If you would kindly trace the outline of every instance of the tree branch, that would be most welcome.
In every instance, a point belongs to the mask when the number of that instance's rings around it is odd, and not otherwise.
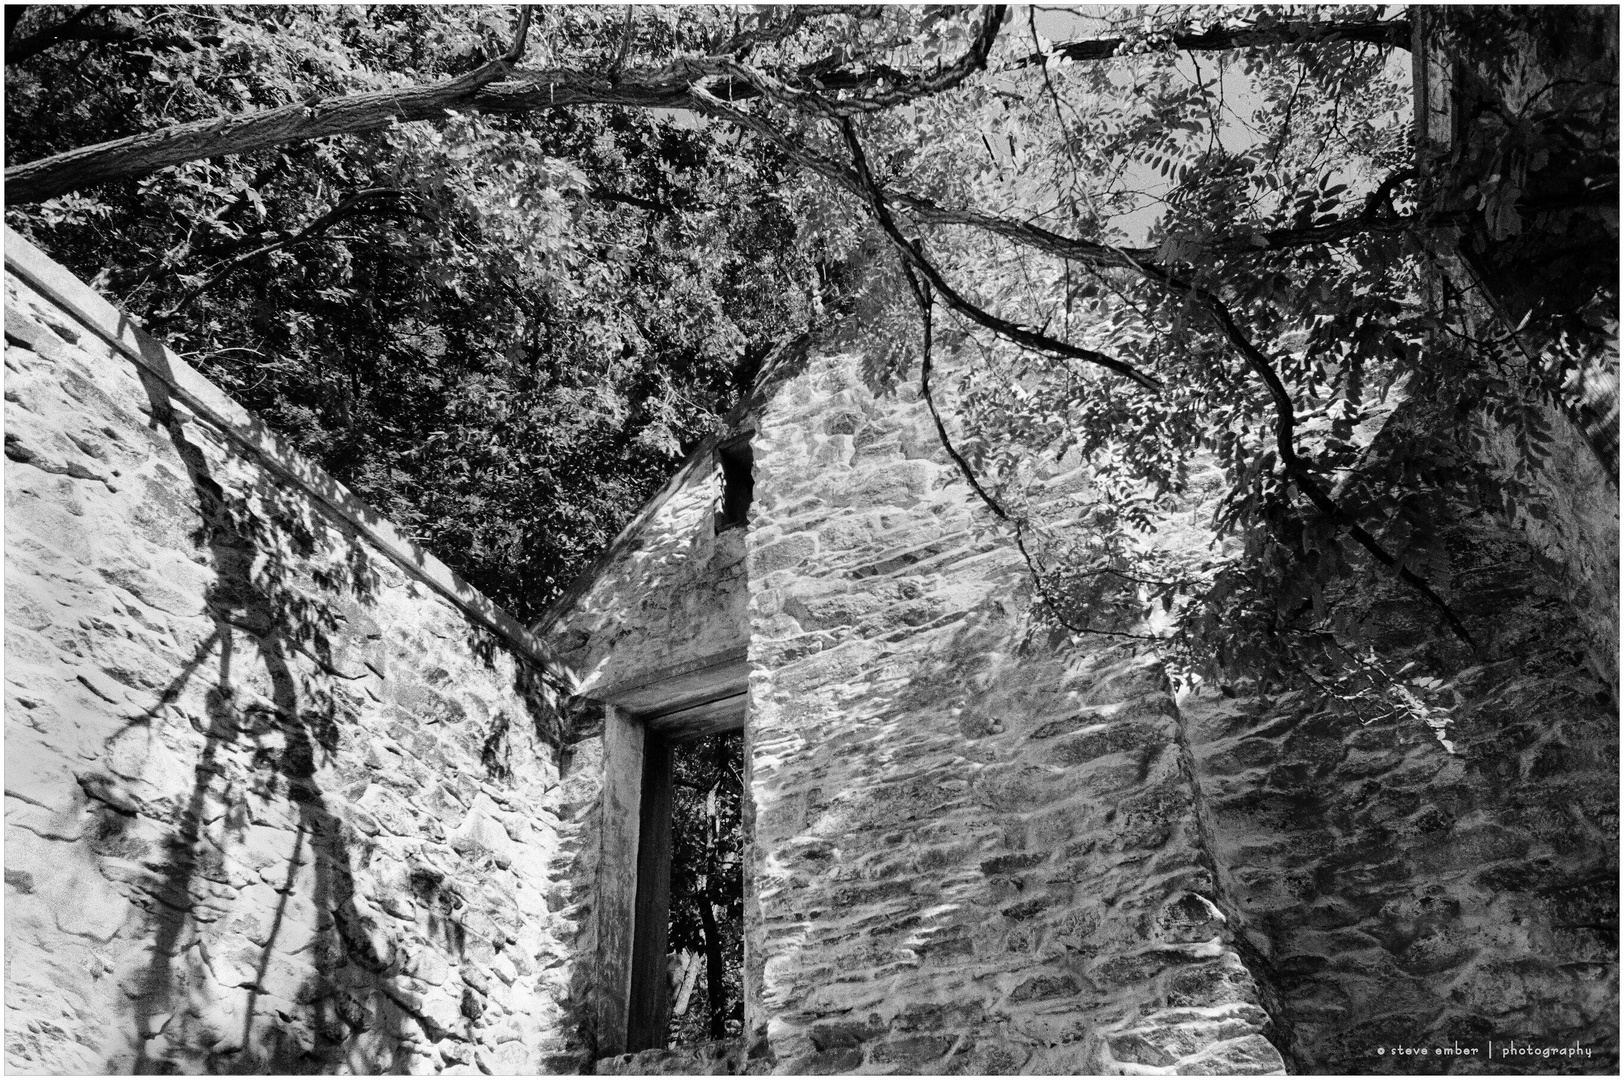
[[[221,39],[214,35],[190,36],[179,34],[153,34],[132,26],[87,24],[83,21],[91,14],[105,9],[103,5],[87,5],[78,9],[61,22],[36,32],[13,43],[9,39],[5,49],[4,64],[8,66],[21,63],[65,41],[135,45],[156,49],[174,48],[189,52],[204,46],[220,44]],[[8,15],[13,5],[7,5]]]
[[[586,192],[589,198],[599,201],[617,203],[632,206],[662,215],[669,215],[678,211],[674,205],[656,200],[602,188],[595,188]]]
[[[983,66],[1002,18],[1002,7],[987,8],[973,46],[952,65],[907,83],[835,102],[816,91],[871,90],[883,79],[867,69],[840,69],[818,75],[776,80],[747,68],[730,57],[680,58],[659,67],[600,74],[569,69],[515,69],[511,65],[522,49],[530,9],[524,9],[513,49],[469,74],[443,82],[299,103],[242,115],[198,121],[76,149],[5,170],[7,204],[38,202],[87,186],[138,177],[193,160],[256,152],[294,141],[370,131],[400,123],[444,118],[449,110],[510,113],[593,104],[682,109],[717,115],[716,102],[759,99],[767,86],[790,102],[832,107],[839,114],[874,111],[951,88]]]
[[[907,240],[898,228],[869,170],[867,161],[850,118],[842,118],[841,127],[867,202],[878,223],[896,248],[953,310],[1015,343],[1041,352],[1082,360],[1124,376],[1152,391],[1160,391],[1161,383],[1131,365],[1094,350],[1079,347],[1019,325],[985,311],[956,292],[922,254],[917,243]]]
[[[1299,487],[1312,504],[1331,522],[1342,527],[1382,565],[1395,570],[1399,578],[1427,599],[1459,638],[1470,647],[1476,648],[1473,638],[1449,605],[1426,581],[1404,566],[1352,517],[1340,508],[1309,471],[1296,452],[1294,403],[1270,360],[1241,330],[1229,309],[1215,294],[1192,283],[1175,277],[1159,267],[1135,266],[1145,276],[1169,288],[1189,294],[1200,302],[1223,334],[1267,388],[1275,405],[1276,417],[1275,432],[1276,454],[1287,474]]]
[[[323,101],[317,99],[235,117],[225,117],[182,124],[158,131],[79,148],[5,170],[7,204],[42,201],[85,186],[147,175],[173,165],[225,154],[250,153],[298,140],[373,130],[401,121],[444,117],[448,109],[472,108],[477,91],[506,75],[523,48],[531,17],[529,7],[522,8],[513,46],[505,54],[454,80],[399,90],[386,90]]]
[[[516,28],[513,42],[509,49],[497,59],[497,63],[511,67],[521,59],[526,44],[528,32],[532,21],[533,11],[532,5],[526,4],[520,7],[519,21]]]
[[[1091,39],[1054,45],[1049,52],[1035,52],[1006,64],[1004,70],[1043,65],[1050,60],[1061,58],[1077,61],[1090,61],[1171,49],[1185,51],[1225,50],[1304,43],[1363,42],[1408,50],[1411,45],[1411,24],[1407,18],[1386,22],[1294,21],[1154,36],[1132,42],[1120,37]]]
[[[1072,632],[1160,642],[1160,637],[1120,631],[1106,630],[1074,624],[1066,616],[1025,542],[1025,519],[1011,515],[982,485],[971,466],[953,444],[934,400],[930,379],[933,368],[933,303],[929,285],[921,283],[909,262],[905,258],[901,267],[920,309],[923,329],[920,391],[934,422],[940,444],[979,498],[997,518],[1013,527],[1016,546],[1040,595],[1058,622]]]
[[[1367,199],[1359,220],[1372,220],[1384,206],[1391,212],[1391,201],[1395,192],[1401,184],[1417,179],[1419,172],[1413,166],[1397,170],[1384,178],[1378,187]]]

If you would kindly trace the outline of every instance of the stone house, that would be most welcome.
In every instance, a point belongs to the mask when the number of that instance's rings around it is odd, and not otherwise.
[[[1491,1039],[1613,1046],[1614,946],[1560,914],[1582,908],[1606,922],[1616,898],[1610,867],[1615,798],[1613,690],[1581,657],[1617,644],[1591,644],[1556,580],[1524,592],[1537,563],[1525,539],[1503,524],[1456,521],[1460,553],[1452,598],[1475,628],[1493,625],[1489,665],[1454,674],[1449,746],[1413,717],[1358,718],[1287,696],[1175,695],[1154,652],[1106,638],[1052,646],[1033,630],[1030,574],[943,452],[928,411],[910,386],[878,394],[863,381],[861,356],[809,349],[804,341],[782,351],[727,435],[697,454],[537,628],[578,673],[577,693],[605,704],[602,734],[579,732],[605,777],[596,934],[598,1051],[639,1050],[625,1003],[638,1001],[637,842],[607,819],[630,823],[660,782],[646,764],[657,746],[723,727],[745,730],[753,854],[747,885],[746,1028],[767,1060],[790,1071],[1150,1072],[1382,1071],[1380,1047],[1454,1044],[1486,1054]],[[1439,649],[1402,596],[1374,581],[1355,599],[1381,621],[1391,656],[1416,659]],[[721,508],[746,447],[754,475],[746,529],[731,529]],[[1086,495],[1085,469],[1069,462],[1038,478],[1041,499]],[[705,1060],[653,1050],[617,1063],[625,1071],[696,1071]],[[1589,452],[1574,439],[1572,468]]]
[[[1616,1037],[1616,685],[1585,655],[1611,655],[1562,570],[1565,551],[1616,542],[1616,517],[1592,498],[1610,484],[1580,436],[1564,442],[1557,473],[1568,495],[1534,533],[1474,517],[1455,522],[1453,602],[1486,636],[1486,662],[1448,672],[1450,747],[1413,718],[1339,715],[1296,695],[1175,694],[1157,656],[1134,642],[1036,635],[1028,571],[947,459],[915,389],[873,390],[857,353],[793,341],[780,350],[726,436],[701,449],[539,626],[522,629],[19,237],[6,236],[7,1059],[14,1072],[175,1070],[487,1072],[1159,1072],[1382,1071],[1386,1046],[1577,1045],[1609,1069]],[[665,746],[694,734],[742,727],[746,744],[745,1031],[741,1044],[659,1051],[637,1027],[638,964],[663,923],[640,897],[663,870],[638,858]],[[1438,645],[1389,586],[1373,581],[1353,599],[1384,623],[1389,656],[1426,658]],[[1035,477],[1039,499],[1087,497],[1087,473],[1072,462]]]

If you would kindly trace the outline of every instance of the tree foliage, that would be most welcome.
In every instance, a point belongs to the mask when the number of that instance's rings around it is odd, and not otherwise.
[[[104,263],[108,287],[384,508],[462,559],[473,580],[523,611],[536,606],[737,388],[728,378],[778,331],[809,321],[836,292],[856,292],[885,379],[913,364],[923,322],[961,363],[942,436],[997,518],[1013,529],[1060,631],[1131,633],[1147,602],[1171,612],[1195,659],[1269,669],[1285,641],[1357,644],[1361,629],[1327,597],[1367,563],[1395,575],[1465,642],[1472,638],[1441,592],[1448,565],[1428,522],[1467,489],[1500,511],[1538,502],[1522,479],[1484,484],[1470,424],[1436,424],[1399,454],[1372,455],[1370,441],[1400,400],[1509,422],[1532,462],[1545,451],[1541,402],[1567,408],[1616,471],[1616,14],[1606,9],[1471,9],[1411,16],[1376,8],[1119,9],[1092,16],[1030,10],[791,7],[787,9],[547,9],[527,38],[510,12],[488,9],[50,9],[8,23],[8,141],[11,218],[80,268]],[[1180,562],[1145,541],[1157,503],[1182,496],[1194,468],[1220,475],[1216,526],[1245,540],[1229,554]],[[1024,494],[1037,456],[1085,462],[1094,476],[1089,505],[1068,521],[1035,520]],[[1411,47],[1453,68],[1452,137],[1416,132]]]
[[[677,747],[673,755],[674,780],[670,949],[699,956],[703,973],[696,978],[685,1013],[672,1016],[671,1037],[678,1044],[739,1035],[743,1021],[743,867],[746,849],[741,816],[743,792],[743,739],[739,732],[714,735]]]
[[[804,320],[810,272],[795,258],[795,226],[776,188],[784,169],[775,153],[643,111],[598,107],[499,117],[460,114],[424,125],[284,145],[255,154],[188,163],[165,173],[8,210],[9,221],[98,284],[218,382],[521,618],[539,611],[734,400],[748,364],[788,325]],[[364,92],[475,68],[512,33],[511,10],[418,8],[271,7],[101,10],[71,24],[94,40],[64,39],[7,70],[7,158],[29,158],[81,140],[325,95]],[[606,14],[569,12],[549,32],[590,38]],[[41,34],[73,17],[64,8],[26,14],[13,32]]]

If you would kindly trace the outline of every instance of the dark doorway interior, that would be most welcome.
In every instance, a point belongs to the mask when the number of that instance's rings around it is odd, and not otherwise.
[[[626,1050],[671,1048],[740,1035],[743,1023],[742,975],[743,969],[743,732],[735,729],[674,742],[668,736],[650,729],[645,742],[634,941]]]
[[[744,839],[741,812],[743,788],[743,732],[735,731],[712,735],[677,747],[673,757],[672,861],[668,968],[673,986],[673,1005],[668,1034],[669,1046],[739,1036],[743,1022],[743,877]]]

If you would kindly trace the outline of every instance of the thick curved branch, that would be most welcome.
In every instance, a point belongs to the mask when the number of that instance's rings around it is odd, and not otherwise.
[[[677,207],[669,203],[604,188],[593,188],[587,192],[587,197],[597,201],[616,203],[635,207],[665,216],[678,212]]]
[[[157,49],[174,48],[189,52],[204,46],[220,44],[221,38],[210,35],[193,37],[180,34],[154,34],[132,26],[88,24],[84,21],[88,16],[104,8],[100,5],[87,5],[76,10],[65,19],[14,42],[8,39],[5,50],[4,63],[8,66],[21,63],[59,44],[67,42],[84,42],[135,45]],[[8,19],[13,5],[7,5]]]
[[[850,119],[842,118],[841,128],[850,152],[869,207],[881,228],[904,258],[953,310],[1015,343],[1040,352],[1082,360],[1124,376],[1152,391],[1160,391],[1161,383],[1127,363],[1094,350],[1079,347],[1022,326],[992,314],[971,303],[951,287],[921,252],[917,243],[908,240],[898,228],[868,168],[867,160]]]
[[[1101,38],[1056,44],[1047,52],[1035,52],[1006,64],[1006,69],[1042,65],[1057,58],[1079,61],[1092,61],[1142,53],[1172,50],[1187,51],[1212,51],[1308,43],[1361,42],[1408,50],[1411,46],[1411,24],[1407,18],[1386,22],[1294,21],[1155,36],[1130,42],[1121,37]]]
[[[520,8],[519,20],[515,30],[514,39],[509,49],[494,62],[505,66],[497,69],[496,74],[503,74],[507,67],[517,64],[522,57],[533,15],[533,6],[526,4]]]
[[[1385,207],[1390,213],[1392,210],[1391,200],[1400,185],[1418,179],[1419,171],[1412,166],[1397,170],[1385,177],[1367,199],[1360,217],[1363,220],[1373,219]]]
[[[532,14],[527,6],[521,12],[513,46],[507,52],[470,73],[445,82],[397,90],[379,91],[325,101],[318,99],[235,117],[226,117],[183,124],[153,132],[79,148],[5,170],[6,203],[16,204],[41,201],[90,185],[141,176],[196,159],[263,150],[292,141],[373,130],[401,121],[444,117],[448,109],[471,108],[477,91],[507,75],[522,50]]]
[[[294,104],[237,116],[198,121],[80,148],[6,169],[5,196],[7,204],[38,202],[90,185],[139,177],[192,160],[256,152],[295,141],[376,130],[398,123],[444,118],[450,110],[509,113],[592,104],[684,109],[714,114],[714,102],[758,99],[765,91],[742,76],[749,71],[730,57],[680,58],[659,67],[602,73],[565,69],[514,69],[530,15],[524,8],[514,48],[465,76],[443,82]],[[984,13],[981,29],[969,51],[947,68],[896,86],[880,86],[886,79],[867,69],[837,69],[817,75],[774,81],[772,85],[796,101],[812,101],[799,95],[848,89],[871,91],[837,102],[839,110],[872,111],[953,87],[983,66],[1003,13],[996,6]]]

